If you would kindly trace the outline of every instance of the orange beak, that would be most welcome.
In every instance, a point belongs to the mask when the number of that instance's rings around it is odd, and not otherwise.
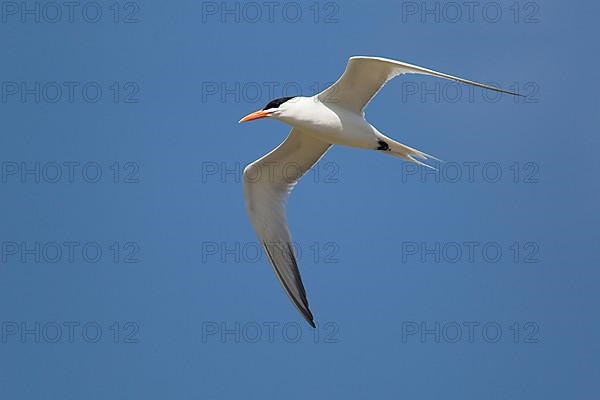
[[[239,122],[240,123],[246,122],[258,119],[265,118],[270,116],[270,113],[264,110],[260,110],[255,112],[254,112],[242,118]]]

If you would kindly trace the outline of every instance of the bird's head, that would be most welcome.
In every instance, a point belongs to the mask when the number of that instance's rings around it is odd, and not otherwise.
[[[295,108],[294,106],[296,102],[292,99],[298,99],[298,97],[281,97],[283,98],[278,98],[271,101],[261,110],[256,111],[242,118],[239,122],[240,123],[268,117],[271,118],[284,118],[293,115]]]

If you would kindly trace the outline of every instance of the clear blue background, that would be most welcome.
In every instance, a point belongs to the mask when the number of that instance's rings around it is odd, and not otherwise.
[[[109,1],[100,3],[103,13],[98,23],[85,22],[78,7],[74,22],[50,23],[4,14],[0,29],[2,83],[97,83],[104,91],[98,103],[85,102],[78,88],[73,102],[8,96],[1,104],[0,162],[5,163],[98,163],[104,172],[98,183],[63,177],[56,183],[10,175],[1,184],[0,242],[33,245],[59,242],[97,243],[104,251],[99,263],[87,262],[79,251],[71,264],[65,254],[55,263],[5,253],[0,268],[0,317],[6,338],[0,344],[0,398],[55,399],[418,398],[520,398],[537,399],[592,398],[598,394],[598,202],[598,137],[597,22],[600,6],[591,1],[537,2],[536,23],[522,22],[533,10],[522,3],[516,24],[510,2],[497,2],[504,13],[497,24],[484,20],[478,7],[472,23],[465,14],[457,23],[433,16],[403,15],[401,2],[316,3],[320,12],[315,23],[314,3],[301,3],[302,15],[296,24],[282,17],[282,2],[270,22],[266,12],[254,23],[253,16],[203,15],[203,2],[137,2],[136,23],[120,22],[135,9],[120,3],[119,23],[114,23]],[[256,262],[238,253],[207,254],[207,245],[251,247],[256,240],[245,213],[239,171],[283,140],[289,128],[268,120],[239,126],[238,118],[270,101],[264,82],[279,82],[273,97],[281,97],[283,84],[295,83],[308,95],[340,75],[349,56],[362,54],[390,57],[505,87],[532,82],[537,102],[516,101],[505,96],[496,102],[485,101],[478,89],[472,102],[403,95],[406,82],[446,85],[432,78],[399,78],[388,85],[366,111],[370,121],[392,137],[453,163],[499,163],[504,174],[498,183],[485,182],[480,171],[472,183],[409,176],[401,159],[336,147],[322,160],[334,168],[334,182],[312,177],[299,184],[287,209],[294,238],[303,251],[300,267],[319,329],[317,339],[285,296],[263,256]],[[403,255],[403,243],[463,243],[498,243],[504,254],[498,263],[463,257],[456,263]],[[468,341],[466,328],[458,343],[419,334],[405,337],[407,326],[445,327],[451,322],[480,324],[473,341]],[[31,334],[7,335],[6,328],[80,324],[71,344],[66,329],[57,344]],[[537,263],[515,262],[509,245],[535,243]],[[514,182],[510,166],[518,162],[522,173],[527,162],[535,164],[537,183]],[[503,330],[498,343],[489,343],[480,332],[485,323],[497,323]],[[87,343],[80,328],[91,322],[103,328],[98,343]],[[138,183],[123,183],[127,162],[136,163]],[[127,82],[137,84],[136,103],[122,102]],[[137,244],[136,263],[123,263],[127,242]],[[205,89],[223,84],[239,95],[208,95]],[[325,262],[326,245],[332,242],[337,250],[332,263]],[[116,264],[109,246],[116,241],[122,249]],[[258,96],[241,92],[257,84],[265,89]],[[527,322],[537,330],[530,344],[525,339]],[[119,81],[121,97],[117,103],[109,86]],[[262,328],[262,336],[252,344],[254,323]],[[264,323],[278,323],[271,341]],[[110,166],[117,162],[121,173],[116,184]],[[237,330],[241,336],[221,335],[221,329]],[[206,175],[206,168],[218,165],[217,175]],[[517,344],[510,329],[520,323]],[[299,326],[301,336],[296,344],[291,339]],[[114,344],[114,322],[121,333]],[[219,173],[237,167],[237,175]]]

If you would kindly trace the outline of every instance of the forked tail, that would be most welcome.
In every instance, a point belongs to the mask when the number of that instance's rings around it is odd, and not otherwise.
[[[381,134],[380,147],[377,149],[384,151],[389,154],[417,164],[435,170],[436,168],[422,161],[433,160],[440,162],[444,162],[442,160],[418,150],[395,141]]]

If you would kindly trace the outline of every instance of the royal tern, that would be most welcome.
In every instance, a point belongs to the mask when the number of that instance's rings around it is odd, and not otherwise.
[[[335,83],[317,95],[310,97],[286,97],[273,100],[260,110],[241,118],[240,123],[270,117],[293,127],[288,137],[274,150],[246,167],[243,171],[246,206],[251,222],[278,279],[294,304],[311,326],[315,326],[299,271],[285,214],[285,202],[289,194],[298,181],[327,151],[333,144],[382,152],[424,166],[423,161],[434,157],[395,141],[381,133],[364,118],[364,110],[370,101],[390,79],[403,74],[422,74],[452,80],[457,82],[512,95],[518,94],[417,66],[385,58],[356,56],[350,58],[343,74]]]

